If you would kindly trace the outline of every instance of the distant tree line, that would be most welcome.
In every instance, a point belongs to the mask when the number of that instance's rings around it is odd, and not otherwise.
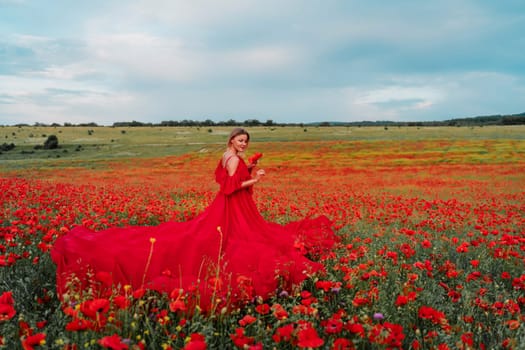
[[[201,127],[224,126],[244,126],[248,127],[261,126],[271,127],[282,126],[317,126],[321,127],[336,126],[355,126],[359,127],[374,126],[383,126],[387,127],[394,126],[478,126],[501,125],[521,125],[525,124],[525,112],[520,114],[480,116],[465,118],[458,118],[440,121],[421,121],[407,122],[385,121],[364,121],[342,122],[331,122],[331,121],[307,123],[277,123],[270,119],[264,121],[260,121],[256,119],[250,119],[240,122],[233,119],[216,122],[210,119],[202,121],[186,119],[178,120],[163,121],[159,123],[148,123],[136,121],[120,122],[113,123],[112,127],[154,127],[158,126],[171,127]],[[97,124],[92,122],[76,124],[70,123],[64,123],[63,127],[97,127]],[[58,127],[63,125],[56,123],[51,124],[35,123],[35,126],[47,126]],[[31,126],[27,124],[17,124],[14,126]]]
[[[136,121],[128,122],[117,122],[113,123],[113,127],[124,127],[147,126],[198,126],[196,127],[205,126],[236,126],[240,125],[247,126],[273,126],[278,125],[272,121],[274,120],[266,120],[264,123],[256,119],[248,119],[243,122],[239,122],[233,119],[230,119],[226,121],[215,122],[211,119],[207,119],[203,121],[199,121],[193,120],[186,119],[178,121],[163,121],[159,123],[144,123]],[[290,125],[288,124],[278,124],[281,125]]]

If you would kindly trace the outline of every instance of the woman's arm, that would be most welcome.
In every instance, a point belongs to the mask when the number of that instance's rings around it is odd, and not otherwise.
[[[229,176],[233,176],[235,173],[239,164],[239,158],[235,156],[236,157],[232,157],[227,161],[226,166],[227,171]],[[259,169],[256,173],[255,177],[249,180],[247,180],[241,183],[241,188],[252,186],[256,183],[261,179],[261,177],[265,175],[265,171],[261,169]]]
[[[241,188],[252,186],[256,183],[265,175],[265,171],[263,169],[259,169],[256,173],[255,177],[249,180],[247,180],[241,183]]]

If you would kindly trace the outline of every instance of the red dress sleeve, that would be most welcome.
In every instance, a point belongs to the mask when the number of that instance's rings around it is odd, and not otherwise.
[[[226,195],[229,195],[238,190],[241,189],[242,180],[241,179],[237,172],[235,172],[231,177],[226,171],[220,184],[220,191]]]
[[[250,179],[251,177],[245,164],[241,158],[234,174],[230,176],[226,168],[222,166],[222,160],[220,160],[215,173],[216,177],[216,181],[220,186],[220,192],[226,195],[230,195],[235,192],[241,189],[242,182]]]

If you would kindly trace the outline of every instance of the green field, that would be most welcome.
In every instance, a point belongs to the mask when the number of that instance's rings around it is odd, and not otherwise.
[[[56,239],[78,224],[96,231],[111,227],[150,226],[172,221],[188,221],[204,210],[219,187],[212,177],[231,128],[151,127],[0,127],[1,143],[16,144],[16,148],[0,153],[0,349],[22,349],[21,345],[32,340],[37,348],[60,349],[100,348],[111,337],[117,349],[180,349],[192,346],[192,335],[200,337],[208,349],[248,348],[248,342],[266,349],[295,349],[303,338],[315,340],[317,345],[302,348],[339,349],[524,349],[525,324],[523,316],[525,283],[523,246],[525,163],[525,126],[486,127],[251,127],[252,140],[247,156],[259,151],[265,155],[260,164],[268,173],[253,194],[259,210],[267,221],[283,224],[324,214],[331,219],[340,241],[320,259],[327,272],[313,276],[296,288],[261,299],[250,299],[244,306],[212,315],[200,312],[191,302],[200,296],[191,290],[180,293],[159,295],[141,290],[122,293],[117,288],[102,296],[72,289],[61,304],[55,285],[56,266],[48,254]],[[58,136],[60,148],[52,150],[33,149],[43,144],[49,135]],[[102,308],[92,301],[104,302],[109,308]],[[216,302],[228,302],[228,293]]]
[[[15,148],[9,151],[3,151],[0,155],[1,170],[14,170],[53,166],[85,166],[88,162],[92,167],[99,161],[139,158],[149,158],[200,152],[220,152],[225,146],[226,139],[232,127],[45,127],[37,126],[7,127],[0,127],[0,143],[14,144]],[[472,141],[495,140],[513,140],[521,145],[525,138],[525,126],[446,127],[287,127],[254,127],[247,129],[251,134],[253,144],[270,143],[277,145],[281,142],[354,141],[375,143],[372,148],[382,147],[377,142],[386,141],[447,140],[451,141],[468,140]],[[59,148],[53,150],[35,149],[35,146],[43,144],[49,135],[58,136]]]

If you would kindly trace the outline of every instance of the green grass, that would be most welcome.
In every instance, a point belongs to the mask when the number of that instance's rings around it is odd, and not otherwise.
[[[171,155],[178,155],[196,152],[218,152],[223,149],[231,127],[44,127],[38,126],[10,127],[2,126],[0,130],[0,143],[15,143],[15,149],[0,153],[0,162],[3,170],[61,166],[71,165],[96,167],[98,161],[139,158],[161,157]],[[280,143],[296,141],[368,141],[372,142],[381,141],[458,140],[513,140],[517,145],[525,142],[525,126],[454,127],[295,127],[253,127],[247,129],[251,133],[252,143]],[[34,150],[35,145],[42,145],[49,135],[57,135],[60,148],[53,150]]]

